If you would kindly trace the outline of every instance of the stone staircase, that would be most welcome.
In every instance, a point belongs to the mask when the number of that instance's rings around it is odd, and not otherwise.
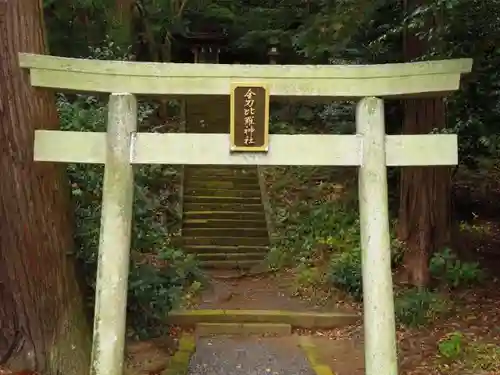
[[[183,223],[182,231],[184,250],[189,253],[196,254],[203,268],[228,269],[248,269],[258,265],[265,258],[269,245],[269,238],[256,167],[220,166],[185,166],[184,177]]]

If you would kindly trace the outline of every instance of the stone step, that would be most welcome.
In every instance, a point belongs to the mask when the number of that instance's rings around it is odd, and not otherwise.
[[[171,311],[168,315],[168,323],[184,327],[194,327],[199,323],[281,323],[293,325],[291,327],[310,329],[332,329],[358,323],[362,320],[362,316],[357,314],[337,311],[323,312],[304,312],[273,310],[244,310],[240,309],[236,310],[177,310]]]
[[[243,252],[239,253],[202,253],[196,254],[196,258],[202,263],[206,261],[210,261],[214,260],[215,261],[221,260],[234,261],[257,260],[261,261],[265,259],[266,253],[259,252],[255,253],[246,253]]]
[[[250,183],[240,182],[233,180],[209,181],[202,179],[197,180],[185,180],[185,190],[200,188],[207,189],[232,189],[255,190],[259,190],[260,192],[260,187],[257,181]]]
[[[256,173],[223,173],[199,171],[188,171],[183,173],[186,177],[186,181],[196,181],[200,180],[211,181],[216,181],[220,180],[225,181],[237,181],[251,183],[258,183],[259,179]]]
[[[276,323],[197,323],[195,330],[195,335],[199,337],[218,335],[228,335],[249,336],[253,335],[280,336],[290,336],[292,328],[290,324]]]
[[[189,166],[189,168],[196,169],[222,169],[243,170],[250,170],[255,169],[255,167],[246,165],[212,165],[200,164],[198,165],[194,164]]]
[[[197,172],[210,174],[215,173],[228,175],[229,174],[240,174],[244,175],[248,174],[252,174],[256,175],[258,172],[257,167],[253,166],[243,165],[228,166],[214,165],[190,165],[185,168],[185,172]]]
[[[201,183],[207,184],[205,183],[222,182],[227,182],[232,183],[237,186],[246,185],[250,185],[255,186],[259,184],[258,177],[244,177],[222,176],[190,175],[185,175],[184,181],[185,186],[189,186],[194,183],[198,184]]]
[[[254,203],[242,202],[229,202],[231,203],[223,202],[189,202],[185,201],[184,206],[185,212],[200,211],[210,211],[214,213],[219,212],[227,212],[229,211],[235,213],[252,212],[263,213],[264,209],[261,202]]]
[[[267,237],[268,233],[266,228],[217,228],[182,228],[182,236],[193,237],[246,237],[250,238],[259,237]]]
[[[183,227],[182,231],[184,248],[187,253],[196,254],[201,267],[208,269],[225,269],[229,270],[248,269],[262,264],[268,251],[269,240],[257,171],[257,167],[239,166],[219,166],[208,165],[186,167],[184,171],[184,205]]]
[[[216,269],[241,269],[246,270],[257,266],[261,264],[263,260],[238,260],[240,261],[232,260],[208,260],[206,261],[200,261],[199,264],[201,268]]]
[[[183,243],[185,246],[198,245],[212,245],[235,246],[269,246],[269,240],[268,236],[259,238],[260,237],[229,237],[225,236],[217,237],[210,236],[204,237],[197,237],[183,236]]]
[[[194,188],[190,187],[185,190],[184,194],[187,196],[199,196],[221,198],[228,198],[232,197],[241,198],[261,198],[261,193],[259,188],[253,190],[237,189],[216,189]]]
[[[210,253],[214,254],[217,253],[229,253],[233,254],[238,253],[257,253],[266,254],[270,249],[266,246],[243,246],[205,245],[186,245],[183,250],[187,253],[193,253],[197,254]]]
[[[186,166],[184,170],[186,175],[194,175],[198,174],[206,176],[208,175],[227,176],[258,176],[258,170],[256,166],[240,165],[229,166],[219,165],[189,165],[191,166]]]
[[[260,210],[256,211],[245,211],[241,212],[235,211],[205,211],[188,211],[184,212],[184,220],[194,220],[198,219],[207,220],[215,220],[219,219],[224,220],[257,220],[265,222],[266,218],[264,212]]]
[[[215,219],[211,218],[197,219],[192,219],[188,217],[185,217],[183,223],[183,228],[261,228],[265,229],[267,228],[265,220],[258,220],[230,219]]]
[[[185,203],[214,203],[218,204],[218,203],[249,204],[261,204],[261,197],[231,197],[209,196],[185,195],[184,200]]]
[[[257,166],[241,165],[208,165],[204,164],[202,165],[189,165],[186,169],[193,171],[216,172],[244,173],[257,173]]]

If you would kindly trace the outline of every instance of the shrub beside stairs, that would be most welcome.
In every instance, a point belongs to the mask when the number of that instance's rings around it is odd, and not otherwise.
[[[196,255],[202,268],[211,269],[235,269],[246,270],[259,265],[265,259],[269,246],[269,237],[256,167],[220,166],[186,166],[184,173],[184,189],[182,234],[184,251]]]

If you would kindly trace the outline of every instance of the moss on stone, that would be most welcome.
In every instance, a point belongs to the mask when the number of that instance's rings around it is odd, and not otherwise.
[[[318,366],[313,366],[313,371],[314,371],[316,375],[334,375],[332,371],[329,366],[323,365],[316,365]]]
[[[191,354],[190,352],[179,351],[175,353],[170,360],[170,363],[177,363],[182,364],[188,362],[190,362],[189,361]]]
[[[295,327],[312,329],[319,328],[335,328],[355,323],[361,318],[355,314],[337,313],[320,313],[312,312],[308,313],[277,310],[196,310],[174,311],[169,314],[169,319],[171,323],[187,326],[193,326],[199,323],[280,323],[289,324]]]
[[[240,335],[244,336],[268,334],[279,336],[287,336],[291,335],[291,327],[289,324],[275,323],[201,323],[196,325],[196,334],[200,336],[225,335]]]
[[[320,364],[319,360],[318,355],[316,352],[316,351],[315,347],[307,347],[302,349],[304,351],[309,362],[312,367],[316,366]]]
[[[180,338],[179,342],[178,351],[186,352],[190,352],[190,353],[194,352],[195,348],[196,348],[195,339],[192,335],[184,335]]]
[[[334,375],[330,367],[322,363],[321,362],[319,353],[317,352],[317,348],[310,336],[300,336],[299,339],[299,345],[305,353],[307,359],[312,368],[316,375]]]
[[[161,372],[161,375],[183,375],[187,374],[191,357],[194,352],[196,348],[196,344],[194,336],[189,334],[183,334],[179,340],[178,349],[170,359],[168,368]]]

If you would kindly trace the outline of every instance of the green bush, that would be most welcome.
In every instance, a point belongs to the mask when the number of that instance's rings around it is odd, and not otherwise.
[[[269,255],[268,260],[275,269],[285,264],[290,265],[312,266],[323,260],[328,262],[325,280],[334,286],[348,293],[356,299],[362,300],[361,251],[359,217],[356,201],[337,201],[311,203],[303,202],[297,209],[287,211],[283,208],[275,211],[284,219],[282,225],[283,234],[280,240],[275,243]],[[393,241],[392,251],[393,265],[396,266],[401,261],[401,246],[399,242]]]
[[[398,323],[408,326],[414,327],[423,325],[444,313],[450,308],[450,300],[439,294],[425,289],[413,288],[399,293],[395,299],[395,313]]]
[[[172,246],[171,239],[178,233],[180,226],[177,187],[177,170],[171,166],[148,166],[134,168],[135,181],[131,263],[129,279],[129,294],[128,298],[129,322],[136,334],[141,335],[151,333],[156,323],[165,318],[166,313],[178,304],[182,297],[183,289],[186,285],[199,278],[198,268],[193,258]],[[88,285],[94,290],[95,284],[99,237],[103,172],[103,166],[76,164],[70,164],[68,170],[72,195],[75,208],[76,226],[77,257],[82,261]],[[106,106],[95,97],[87,96],[76,96],[73,101],[62,95],[57,100],[62,130],[105,131],[106,113]],[[152,106],[142,103],[139,107],[139,119],[144,120],[152,111]]]
[[[432,276],[436,279],[442,281],[452,288],[456,288],[462,286],[468,286],[481,280],[484,275],[482,270],[477,262],[461,262],[457,257],[448,247],[442,251],[434,254],[431,259],[429,269]]]
[[[329,270],[329,278],[331,283],[340,289],[344,290],[356,299],[361,301],[363,292],[362,287],[361,253],[359,246],[358,247],[354,247],[346,251],[339,254],[332,259]]]
[[[329,274],[329,278],[332,284],[348,293],[357,300],[362,300],[362,263],[361,248],[359,240],[359,221],[356,221],[356,224],[352,226],[350,232],[352,236],[353,240],[345,250],[336,254],[332,259],[330,263]],[[392,266],[396,267],[400,264],[402,257],[402,247],[400,241],[393,239],[391,249]]]
[[[447,334],[439,340],[438,345],[439,356],[442,363],[443,369],[452,367],[462,369],[462,373],[487,374],[497,374],[500,369],[500,346],[493,342],[479,340],[473,335],[468,335],[459,331],[455,331]]]
[[[449,360],[454,360],[458,358],[462,353],[463,348],[464,344],[464,336],[461,332],[453,332],[438,342],[438,350],[440,355],[445,358]]]
[[[281,237],[274,245],[277,251],[281,251],[286,255],[288,262],[312,263],[318,255],[318,249],[327,247],[333,252],[344,250],[359,242],[359,231],[355,229],[358,224],[355,209],[354,211],[346,205],[338,202],[327,202],[308,205],[304,204],[300,207],[296,208],[293,212],[289,212],[283,209],[279,211],[286,219],[282,225],[282,233]]]

